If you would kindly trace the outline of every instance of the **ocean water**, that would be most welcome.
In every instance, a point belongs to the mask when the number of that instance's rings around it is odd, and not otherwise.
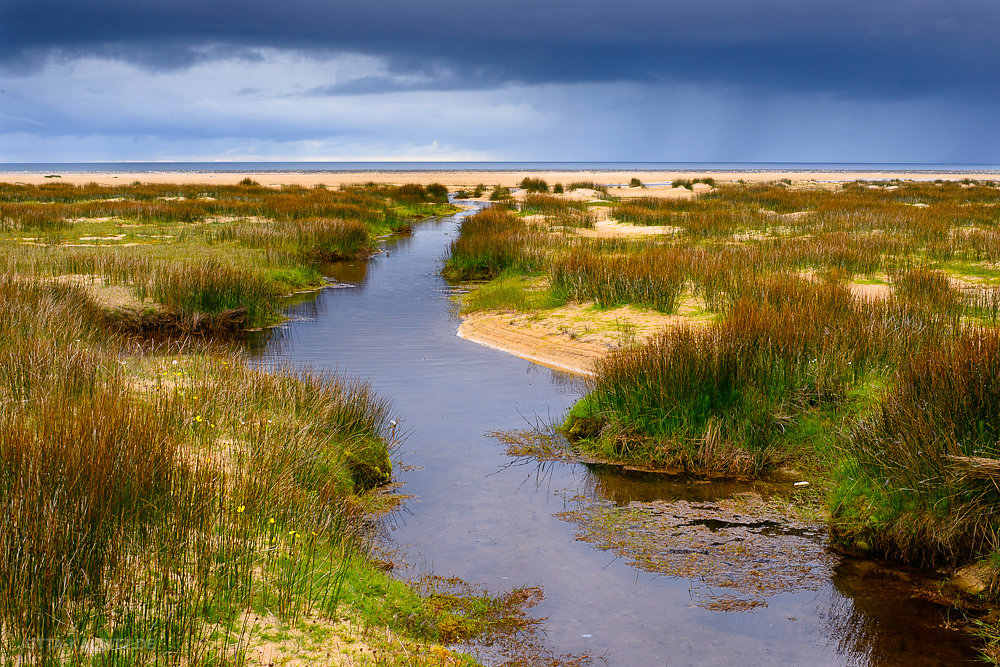
[[[669,171],[700,172],[844,172],[967,173],[1000,174],[1000,164],[922,163],[857,163],[801,162],[626,162],[460,161],[308,162],[220,162],[87,162],[65,163],[0,163],[0,172],[59,173],[142,173],[175,172],[193,173],[342,172],[368,172],[473,171],[492,172],[515,171],[623,171],[646,172]]]

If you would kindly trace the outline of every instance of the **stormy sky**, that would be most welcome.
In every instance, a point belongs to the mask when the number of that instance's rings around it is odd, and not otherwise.
[[[0,0],[0,162],[143,160],[360,160],[364,159],[904,162],[1000,163],[1000,0],[840,0],[577,1],[337,0],[130,0]]]

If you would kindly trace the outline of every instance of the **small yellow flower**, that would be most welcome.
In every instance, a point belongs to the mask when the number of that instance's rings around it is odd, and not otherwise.
[[[199,423],[203,422],[203,418],[199,415],[195,417],[195,421]]]
[[[274,518],[270,518],[269,520],[269,524],[273,525],[275,523],[275,519]]]
[[[237,509],[237,513],[243,513],[245,510],[245,505],[240,505]]]

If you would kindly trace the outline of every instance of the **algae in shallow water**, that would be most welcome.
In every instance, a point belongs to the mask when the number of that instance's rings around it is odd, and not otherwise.
[[[695,605],[714,610],[743,611],[767,604],[767,598],[782,592],[818,589],[828,581],[837,558],[826,550],[825,533],[821,527],[790,519],[780,505],[755,493],[738,493],[730,498],[709,502],[670,501],[632,502],[622,506],[581,496],[572,497],[578,507],[556,515],[578,526],[577,538],[614,553],[642,570],[693,580],[698,583],[692,588]]]

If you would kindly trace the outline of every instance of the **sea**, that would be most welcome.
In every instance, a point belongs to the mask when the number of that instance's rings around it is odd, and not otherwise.
[[[637,172],[736,172],[757,173],[778,172],[925,173],[1000,174],[999,164],[919,163],[765,162],[617,162],[603,161],[581,162],[539,161],[324,161],[320,162],[278,161],[233,162],[225,161],[199,162],[158,161],[154,162],[63,162],[41,163],[0,163],[0,173],[169,173],[309,173],[458,171],[492,172],[555,171],[606,172],[632,171]]]

